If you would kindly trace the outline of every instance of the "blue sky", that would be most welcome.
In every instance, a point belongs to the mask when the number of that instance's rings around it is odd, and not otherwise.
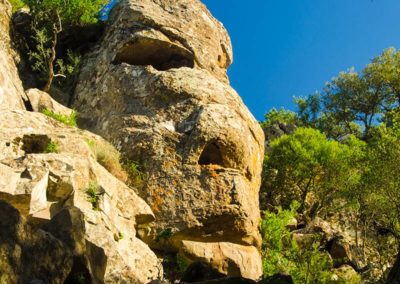
[[[259,121],[265,112],[273,107],[283,107],[294,110],[293,96],[305,96],[317,90],[321,90],[325,83],[340,72],[354,66],[358,71],[383,50],[391,46],[400,48],[400,0],[255,0],[251,1],[227,0],[202,0],[217,19],[221,21],[227,29],[231,37],[234,51],[234,64],[228,69],[232,86],[237,90],[251,111]]]

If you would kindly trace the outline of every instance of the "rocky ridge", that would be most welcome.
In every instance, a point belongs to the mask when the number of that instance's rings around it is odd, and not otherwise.
[[[75,95],[74,107],[79,111],[79,123],[92,132],[65,125],[41,113],[45,109],[68,117],[73,111],[56,102],[47,94],[34,89],[24,91],[15,63],[17,58],[9,38],[11,9],[7,1],[1,0],[0,5],[0,147],[0,211],[11,218],[0,222],[0,280],[10,283],[41,281],[51,283],[76,283],[77,279],[86,283],[146,283],[163,278],[163,268],[156,254],[175,253],[190,267],[203,262],[220,275],[258,279],[261,275],[258,194],[264,143],[263,132],[238,95],[228,84],[226,69],[232,61],[232,50],[229,38],[223,26],[211,16],[204,5],[197,0],[161,1],[122,1],[113,12],[102,41],[86,57]],[[124,156],[139,163],[146,176],[142,186],[132,187],[111,174],[98,160],[92,145],[109,145],[106,140],[115,145]]]

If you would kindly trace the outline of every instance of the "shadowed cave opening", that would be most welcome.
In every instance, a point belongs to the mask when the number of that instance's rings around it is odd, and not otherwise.
[[[86,266],[82,257],[80,257],[74,256],[73,261],[73,266],[70,273],[64,283],[65,284],[89,284],[93,283],[90,273]]]
[[[222,153],[220,146],[216,143],[212,142],[207,144],[202,153],[200,156],[198,163],[200,165],[218,165],[222,167],[225,167],[224,161]]]
[[[34,154],[45,153],[48,145],[50,143],[51,139],[46,135],[34,134],[30,134],[32,135],[24,135],[22,139],[22,150],[27,154]]]
[[[194,54],[182,46],[170,42],[147,38],[141,38],[132,43],[130,43],[119,50],[112,64],[117,64],[126,63],[131,65],[144,66],[151,66],[160,71],[165,71],[174,68],[178,68],[185,67],[194,68]]]

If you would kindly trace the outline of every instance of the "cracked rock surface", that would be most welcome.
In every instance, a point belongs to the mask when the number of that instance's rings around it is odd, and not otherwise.
[[[222,24],[215,20],[199,0],[123,0],[112,12],[104,37],[86,58],[76,91],[74,105],[80,112],[81,121],[87,128],[108,140],[130,159],[138,163],[146,178],[143,187],[137,189],[137,193],[149,204],[157,220],[149,226],[141,226],[138,232],[139,236],[154,249],[179,253],[190,262],[200,259],[227,275],[244,276],[255,279],[261,276],[260,239],[258,228],[260,219],[258,197],[264,146],[263,132],[236,92],[229,85],[225,71],[232,61],[232,51],[229,37]],[[217,252],[221,256],[211,261],[210,252]],[[198,243],[202,249],[197,249],[184,243]]]

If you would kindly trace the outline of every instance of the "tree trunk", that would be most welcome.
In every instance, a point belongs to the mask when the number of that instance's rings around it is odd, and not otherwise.
[[[53,39],[51,49],[51,56],[48,61],[48,79],[43,91],[49,93],[54,77],[54,63],[56,59],[56,48],[58,39],[58,35],[62,30],[62,23],[58,11],[55,11],[58,22],[58,27],[56,22],[53,25]]]
[[[53,32],[53,41],[51,49],[51,57],[49,58],[48,65],[48,79],[46,84],[43,89],[43,91],[49,93],[54,77],[54,62],[56,59],[56,55],[57,35],[57,30],[55,26],[54,25]]]
[[[386,284],[396,284],[400,283],[400,250],[398,250],[398,254],[395,262],[393,266],[390,271]]]

